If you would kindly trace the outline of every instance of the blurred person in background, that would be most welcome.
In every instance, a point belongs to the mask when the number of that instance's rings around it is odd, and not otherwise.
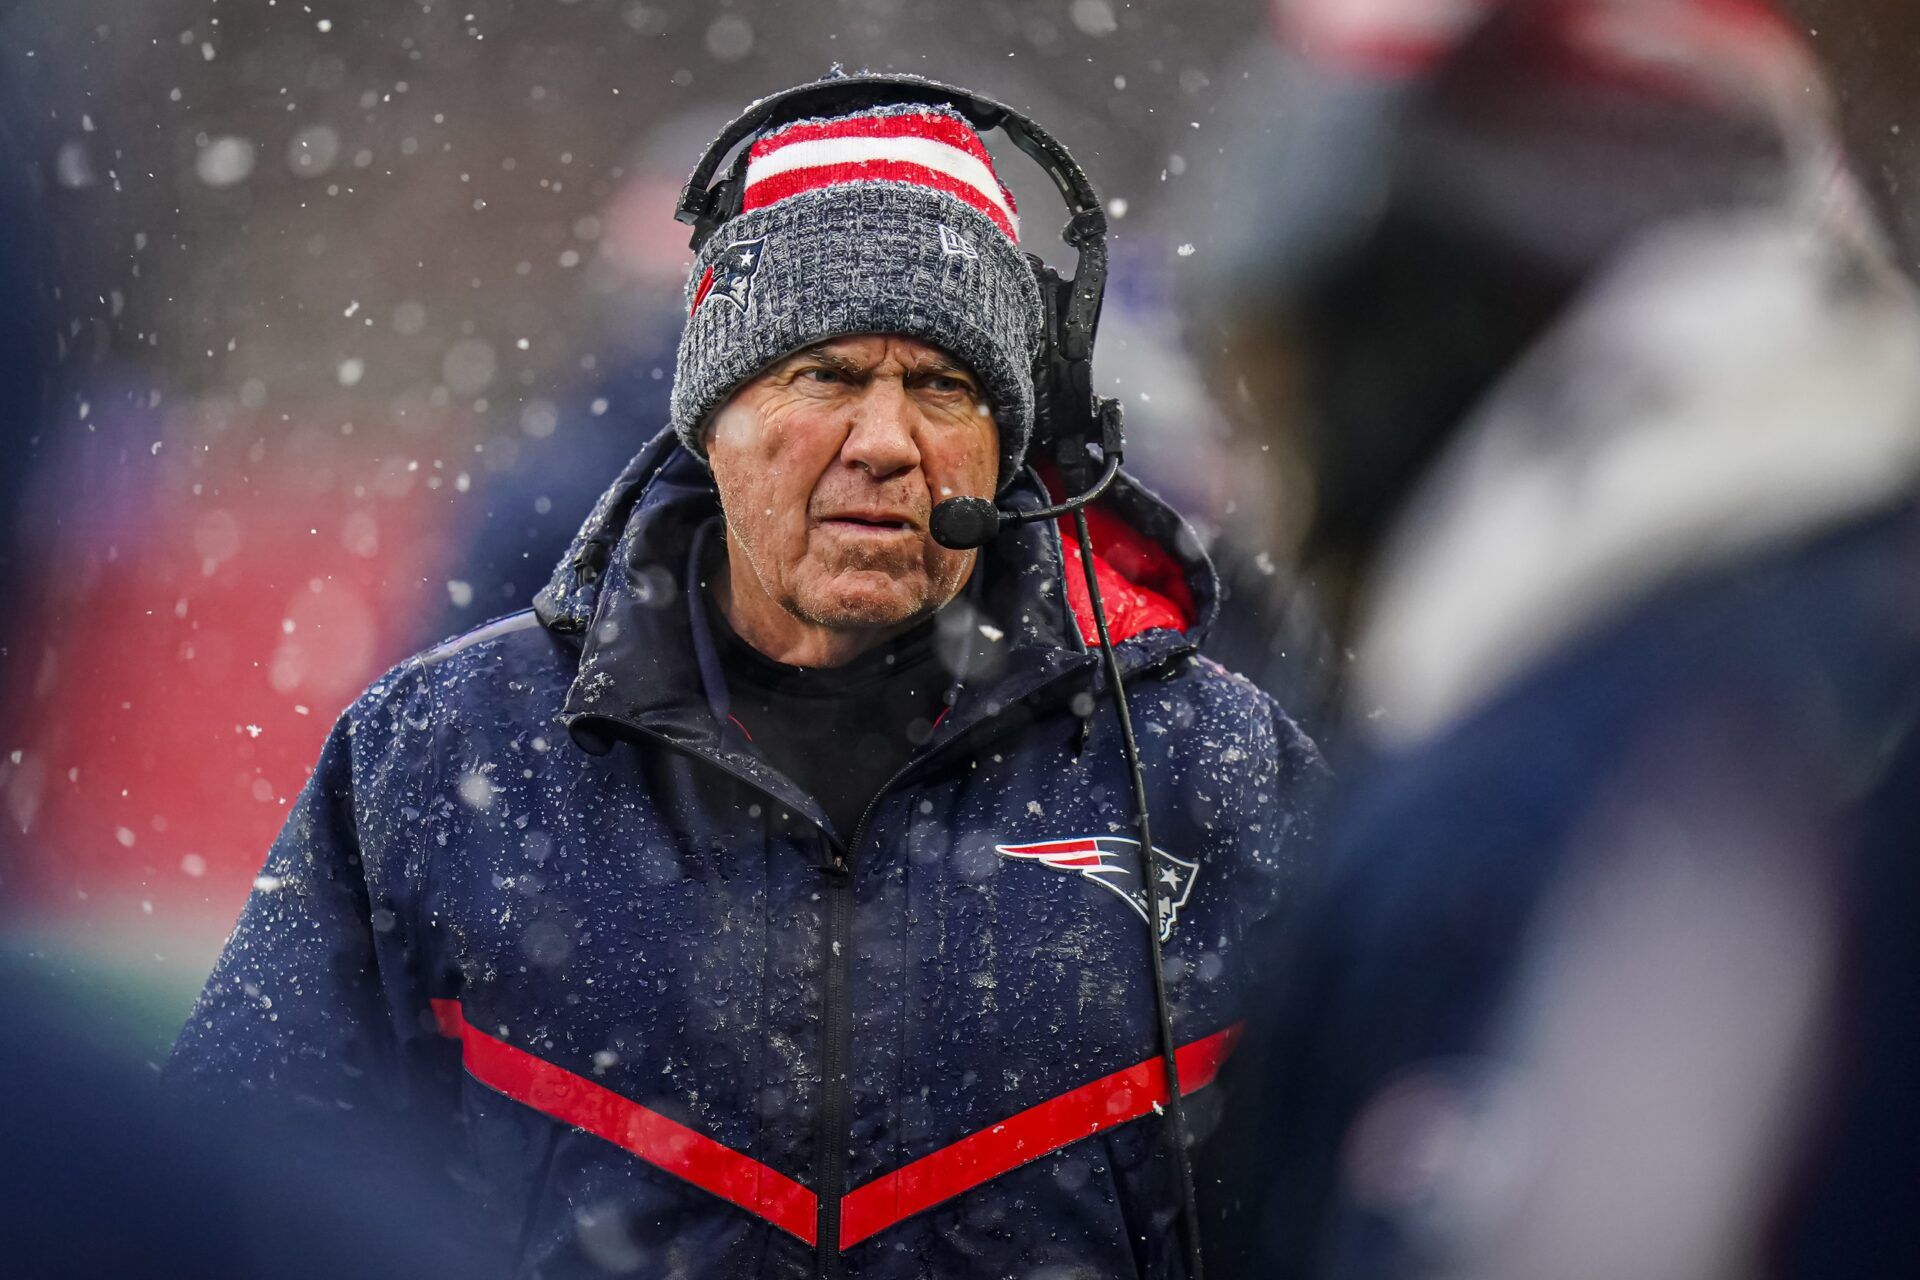
[[[661,421],[667,421],[675,353],[686,315],[681,286],[692,258],[685,229],[672,215],[685,177],[684,160],[720,132],[727,119],[717,108],[702,108],[655,123],[625,177],[593,217],[612,315],[595,347],[581,361],[581,387],[552,398],[532,397],[519,413],[518,434],[495,442],[486,465],[473,474],[469,502],[457,515],[446,567],[452,582],[442,608],[424,617],[407,640],[417,648],[466,631],[478,621],[520,608],[568,548],[582,515]]]
[[[1045,316],[1012,203],[974,129],[951,107],[876,97],[854,77],[829,118],[775,119],[746,145],[739,212],[717,227],[690,266],[670,422],[603,495],[535,605],[430,650],[380,679],[338,722],[179,1041],[169,1069],[184,1088],[214,1101],[440,1119],[462,1129],[501,1252],[524,1274],[1183,1277],[1181,1162],[1170,1158],[1155,1012],[1171,1012],[1182,1092],[1206,1086],[1235,1039],[1247,938],[1285,896],[1305,849],[1305,802],[1321,772],[1316,751],[1270,698],[1194,652],[1216,609],[1213,572],[1180,516],[1122,475],[1095,510],[1095,560],[1142,733],[1155,836],[1153,884],[1141,884],[1119,717],[1103,690],[1082,567],[1051,522],[1018,525],[976,554],[934,543],[931,507],[955,495],[1037,503],[1042,486],[1026,459]],[[1146,959],[1153,936],[1165,947],[1170,1002],[1157,1004]]]
[[[1920,311],[1838,158],[1823,78],[1795,31],[1756,0],[1537,0],[1522,3],[1284,5],[1285,63],[1267,136],[1248,151],[1215,286],[1252,438],[1272,450],[1271,484],[1295,504],[1299,563],[1353,660],[1333,756],[1345,780],[1303,945],[1282,953],[1268,1017],[1228,1072],[1229,1103],[1259,1112],[1230,1134],[1242,1166],[1225,1212],[1248,1230],[1237,1274],[1327,1277],[1907,1276],[1920,1269],[1920,929],[1920,825]]]
[[[369,1138],[334,1118],[313,1129],[276,1124],[206,1131],[158,1088],[154,1073],[132,1045],[111,1043],[96,1005],[83,998],[69,972],[8,932],[0,932],[0,1091],[9,1101],[0,1129],[0,1267],[8,1276],[94,1279],[165,1274],[232,1280],[264,1278],[486,1276],[494,1273],[455,1218],[462,1205],[411,1125],[382,1128],[379,1159]],[[64,280],[46,202],[54,165],[13,127],[27,115],[13,80],[0,74],[0,297],[0,430],[7,456],[0,470],[0,583],[13,601],[29,590],[17,494],[37,476],[55,420],[55,392],[77,377],[59,340],[56,300]],[[0,899],[16,909],[26,835],[15,803],[0,828]],[[19,610],[0,612],[0,658],[10,658],[28,630]],[[17,779],[17,752],[0,773],[0,792]]]

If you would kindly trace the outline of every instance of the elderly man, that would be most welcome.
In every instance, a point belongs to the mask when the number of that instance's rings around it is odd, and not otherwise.
[[[1043,316],[1008,197],[972,127],[945,106],[902,105],[780,125],[751,144],[742,211],[707,240],[692,269],[670,430],[648,445],[602,500],[537,605],[405,662],[357,701],[338,725],[176,1050],[173,1075],[215,1097],[264,1091],[326,1107],[418,1107],[458,1118],[477,1180],[522,1275],[1178,1276],[1187,1273],[1172,1221],[1181,1196],[1164,1126],[1146,921],[1163,939],[1183,1092],[1209,1083],[1240,1019],[1243,941],[1273,910],[1300,855],[1299,804],[1320,769],[1312,748],[1267,697],[1194,653],[1216,603],[1213,575],[1175,514],[1124,482],[1096,511],[1109,606],[1137,717],[1154,818],[1156,884],[1142,886],[1116,713],[1103,691],[1080,572],[1052,523],[1015,528],[982,551],[948,551],[929,536],[931,508],[950,495],[1032,500],[1039,485],[1024,463]]]

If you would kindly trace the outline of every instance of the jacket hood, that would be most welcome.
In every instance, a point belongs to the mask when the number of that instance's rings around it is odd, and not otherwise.
[[[582,745],[604,750],[623,728],[651,732],[690,747],[720,748],[724,721],[723,682],[717,679],[692,570],[702,533],[720,514],[711,475],[669,429],[650,442],[602,495],[534,604],[546,629],[581,646],[580,669],[562,716]],[[1012,528],[984,550],[968,586],[939,616],[943,655],[954,675],[952,730],[1002,709],[1070,673],[1091,669],[1097,637],[1070,519]],[[1193,528],[1167,504],[1123,473],[1089,514],[1097,578],[1123,671],[1144,670],[1196,649],[1218,612],[1218,581]],[[1031,509],[1051,500],[1041,476],[1029,467],[1000,495],[1002,505]],[[962,716],[961,690],[968,691],[979,715]]]

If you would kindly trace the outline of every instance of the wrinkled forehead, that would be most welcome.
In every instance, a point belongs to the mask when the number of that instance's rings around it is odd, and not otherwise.
[[[895,373],[903,379],[941,373],[959,376],[971,383],[990,425],[998,427],[994,408],[978,375],[966,360],[940,345],[917,336],[895,332],[872,332],[831,336],[799,347],[766,365],[741,382],[705,416],[698,431],[701,441],[708,441],[719,416],[762,383],[805,361],[823,364],[855,377]]]
[[[903,378],[941,372],[965,377],[984,398],[979,377],[964,359],[943,347],[916,336],[894,332],[875,332],[831,336],[798,348],[768,363],[736,386],[708,417],[707,424],[721,411],[762,382],[802,362],[817,362],[853,375],[866,376],[893,369]]]
[[[973,376],[973,371],[967,361],[941,346],[912,335],[897,333],[862,333],[830,337],[804,346],[769,365],[770,370],[797,359],[818,359],[849,368],[871,369],[890,363],[897,363],[912,372],[949,371]]]

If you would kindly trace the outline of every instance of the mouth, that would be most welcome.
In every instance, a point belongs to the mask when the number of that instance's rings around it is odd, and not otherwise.
[[[917,531],[917,524],[908,518],[888,515],[863,513],[859,514],[845,513],[824,518],[820,521],[822,525],[859,533],[911,533]]]

